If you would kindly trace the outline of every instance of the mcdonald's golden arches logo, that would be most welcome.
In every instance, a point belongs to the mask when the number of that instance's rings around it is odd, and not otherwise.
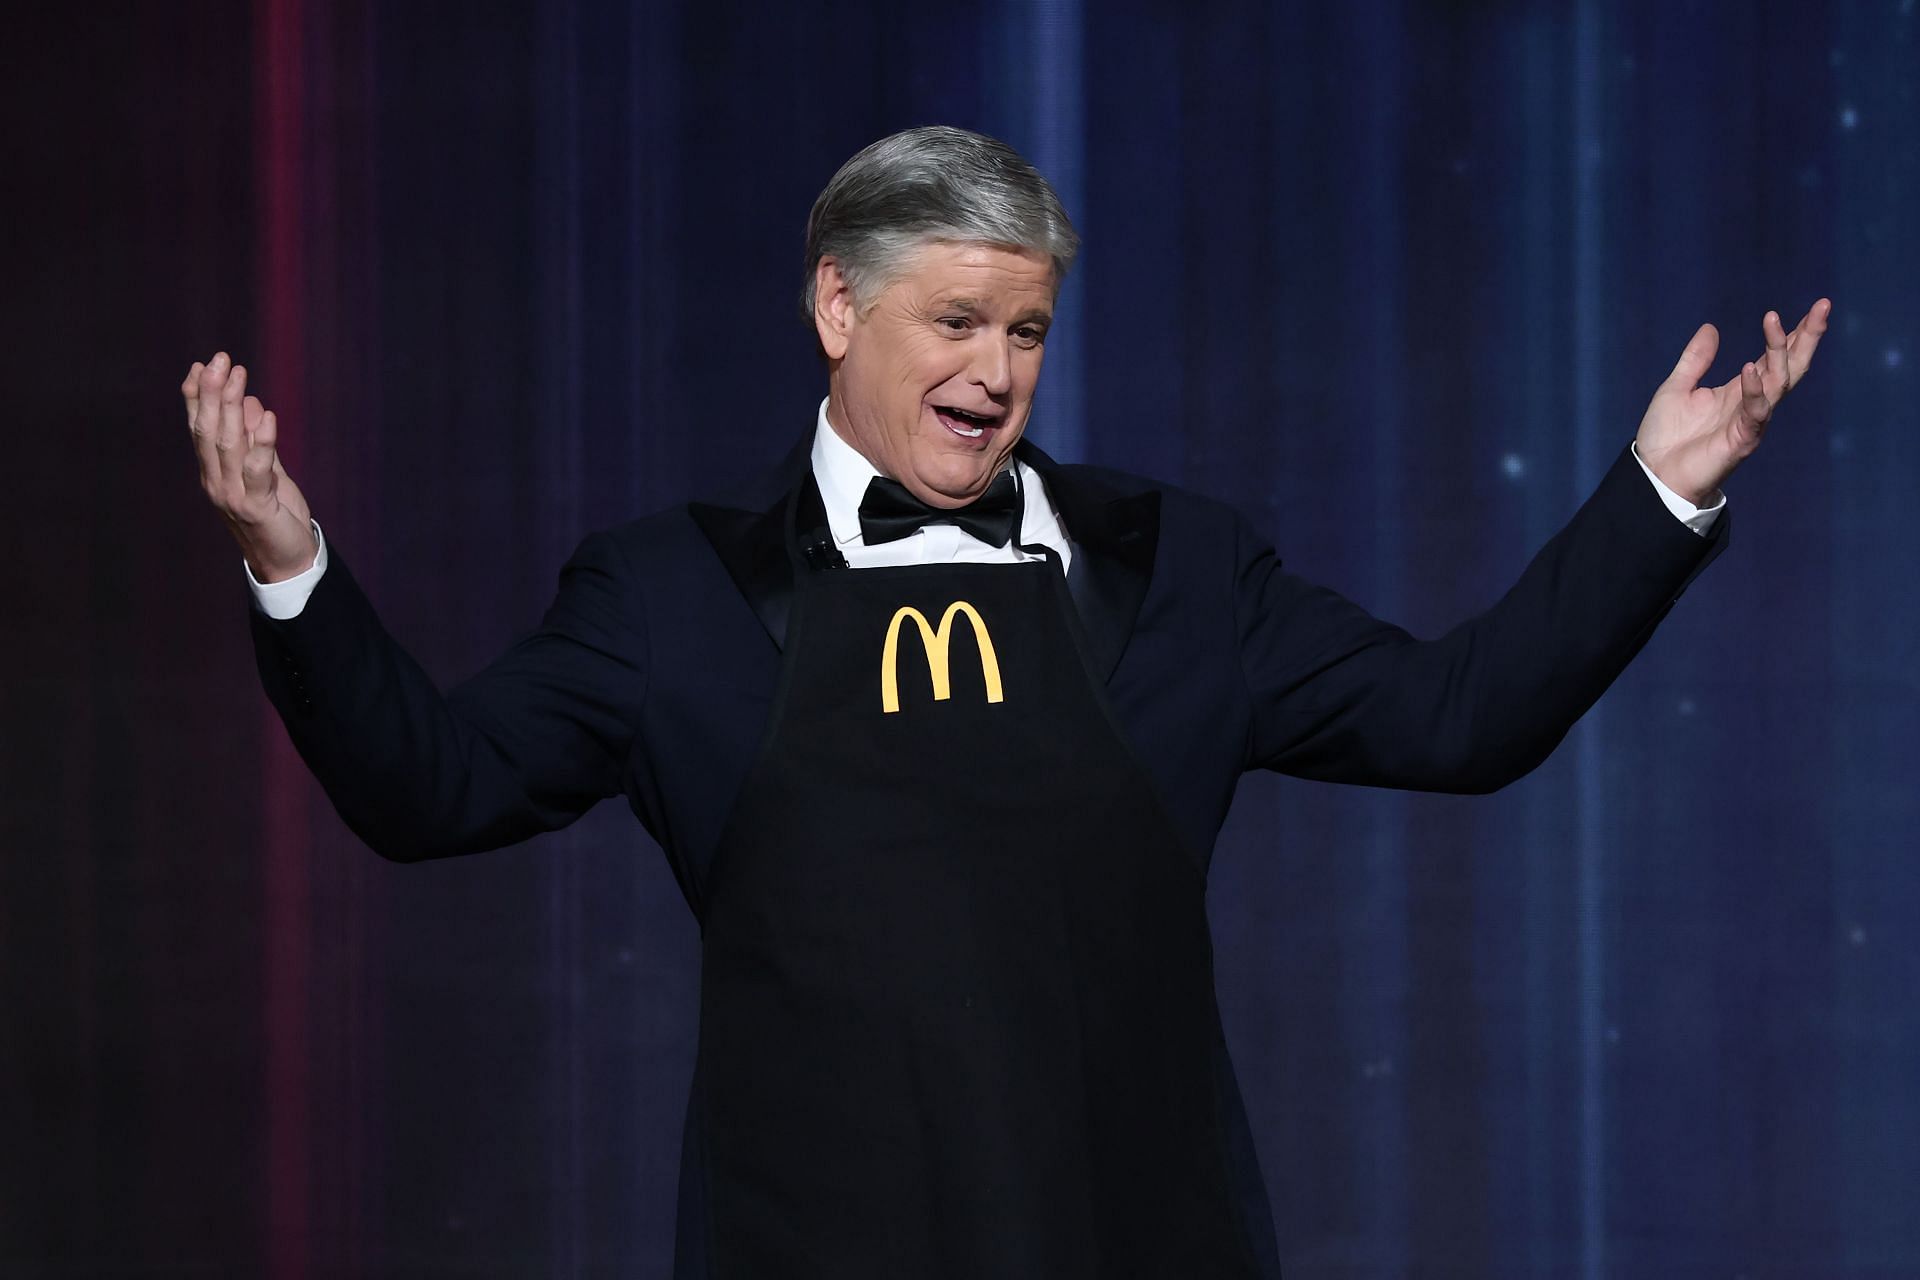
[[[918,609],[908,606],[897,609],[886,632],[881,665],[881,693],[884,714],[900,711],[897,672],[898,642],[902,623],[910,618],[915,623],[929,661],[934,701],[950,700],[951,693],[949,647],[955,617],[964,615],[973,629],[981,661],[988,703],[1002,703],[1004,699],[997,657],[989,632],[979,612],[969,602],[957,601],[947,607],[936,629]]]

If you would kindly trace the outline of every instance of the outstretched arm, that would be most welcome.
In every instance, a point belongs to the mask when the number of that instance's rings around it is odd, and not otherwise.
[[[566,824],[602,797],[619,793],[646,684],[645,632],[624,557],[612,537],[598,534],[584,541],[562,573],[560,589],[541,626],[478,675],[443,695],[410,655],[388,635],[336,549],[298,615],[278,620],[256,609],[250,617],[260,677],[292,740],[348,825],[378,853],[397,860],[414,860],[496,848]],[[278,460],[276,416],[246,391],[246,371],[221,352],[205,365],[194,364],[181,388],[205,493],[227,523],[257,580],[269,583],[291,580],[313,565],[316,549],[307,503]]]
[[[646,637],[624,557],[610,534],[586,538],[562,571],[559,591],[540,626],[477,675],[442,694],[411,656],[387,634],[336,547],[331,564],[298,616],[282,622],[250,610],[259,676],[295,745],[349,827],[380,855],[405,862],[498,848],[568,824],[603,797],[620,794],[646,687]]]
[[[1248,765],[1328,780],[1439,791],[1483,792],[1505,785],[1539,765],[1639,650],[1688,584],[1724,546],[1729,532],[1725,516],[1704,539],[1675,520],[1625,449],[1587,503],[1537,555],[1511,590],[1495,606],[1435,640],[1418,640],[1339,596],[1285,572],[1272,552],[1247,535],[1237,593],[1241,650],[1252,710]],[[1780,399],[1805,373],[1831,308],[1823,298],[1789,338],[1768,314],[1768,354],[1720,389],[1699,388],[1718,341],[1712,326],[1703,326],[1652,400],[1636,443],[1648,467],[1668,486],[1698,505],[1712,504],[1721,482],[1756,446]]]

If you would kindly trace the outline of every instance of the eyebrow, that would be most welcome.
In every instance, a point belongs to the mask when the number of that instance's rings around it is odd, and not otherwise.
[[[980,311],[980,305],[977,299],[962,297],[943,300],[937,309],[958,311],[970,315]],[[1036,322],[1046,325],[1051,325],[1052,313],[1039,308],[1033,308],[1009,321],[1009,327]]]

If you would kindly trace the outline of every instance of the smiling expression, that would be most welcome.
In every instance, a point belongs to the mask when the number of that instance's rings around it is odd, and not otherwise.
[[[833,429],[876,467],[932,506],[951,509],[977,499],[997,474],[1028,423],[1056,293],[1053,261],[1043,254],[979,244],[932,242],[921,247],[905,268],[865,308],[857,307],[833,258],[822,259],[816,275],[816,326],[831,367],[828,418]]]

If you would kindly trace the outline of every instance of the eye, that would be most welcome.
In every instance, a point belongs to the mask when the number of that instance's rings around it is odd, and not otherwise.
[[[1016,328],[1013,332],[1014,340],[1024,347],[1037,347],[1043,343],[1045,335],[1045,329],[1030,325]]]
[[[970,326],[970,322],[966,317],[956,316],[941,317],[936,323],[950,332],[959,333],[967,331]]]

